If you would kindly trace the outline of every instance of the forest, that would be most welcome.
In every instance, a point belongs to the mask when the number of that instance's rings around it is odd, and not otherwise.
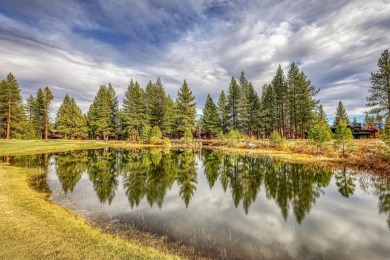
[[[289,67],[286,74],[279,65],[271,82],[262,86],[261,95],[256,92],[254,87],[242,71],[238,79],[232,77],[228,89],[222,90],[216,103],[209,94],[204,105],[202,118],[197,118],[195,97],[185,79],[178,92],[176,100],[172,99],[166,92],[159,77],[156,82],[149,81],[144,89],[138,82],[131,79],[123,98],[121,107],[112,84],[100,86],[87,113],[83,114],[73,97],[65,96],[53,122],[50,117],[53,94],[49,87],[38,89],[36,96],[31,95],[23,102],[18,82],[13,74],[9,73],[0,85],[0,136],[5,139],[47,139],[51,137],[70,139],[100,138],[105,140],[114,139],[149,141],[151,136],[157,137],[177,138],[179,131],[184,132],[184,137],[192,139],[195,130],[210,131],[212,135],[220,137],[232,132],[244,137],[269,138],[274,133],[283,138],[294,139],[305,138],[309,135],[330,135],[327,117],[320,102],[316,97],[320,90],[314,86],[302,70],[293,62]],[[379,71],[371,73],[371,86],[367,100],[368,109],[365,120],[365,125],[385,122],[385,133],[388,132],[390,122],[388,118],[390,110],[390,59],[388,50],[384,50],[378,62]],[[333,126],[357,124],[356,118],[350,123],[341,100],[335,112],[336,116]]]

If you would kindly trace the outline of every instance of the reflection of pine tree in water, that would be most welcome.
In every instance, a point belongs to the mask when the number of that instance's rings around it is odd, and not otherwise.
[[[289,209],[291,206],[298,222],[300,223],[320,195],[320,190],[329,184],[331,177],[331,171],[322,170],[306,166],[290,164],[263,158],[256,158],[245,156],[227,154],[222,157],[217,156],[221,154],[217,152],[205,153],[203,158],[205,169],[205,174],[210,186],[213,187],[216,179],[219,178],[221,184],[225,191],[230,187],[233,201],[236,208],[242,202],[245,212],[248,213],[250,205],[256,200],[262,184],[264,180],[266,191],[266,195],[268,199],[274,199],[280,209],[285,220],[287,220]]]
[[[378,205],[379,213],[387,215],[387,224],[390,231],[390,176],[385,176],[368,174],[366,175],[361,175],[359,180],[363,190],[366,192],[368,192],[370,186],[373,190],[373,192],[378,198]]]
[[[121,166],[122,172],[124,175],[124,187],[131,207],[138,206],[141,200],[146,196],[150,206],[153,206],[155,202],[161,208],[168,188],[171,188],[176,176],[176,169],[175,156],[170,153],[163,155],[159,149],[153,149],[155,150],[136,152],[138,156],[134,156],[134,152],[130,154],[132,155],[126,154],[126,164]]]
[[[221,170],[220,168],[224,155],[223,153],[217,152],[207,152],[202,155],[202,160],[204,167],[204,173],[207,179],[210,189],[212,189],[215,183],[215,182],[218,178]]]
[[[347,198],[354,193],[356,184],[353,182],[357,179],[353,176],[353,173],[347,172],[346,167],[344,167],[344,169],[340,171],[336,171],[335,174],[336,184],[339,188],[339,192],[345,197]]]
[[[275,168],[271,166],[271,172],[267,172],[265,179],[265,185],[268,199],[273,197],[281,210],[283,218],[287,220],[290,205],[293,209],[294,215],[298,223],[301,223],[305,216],[305,215],[309,213],[316,200],[320,195],[321,188],[328,186],[331,180],[332,172],[329,170],[307,166],[297,165],[298,164],[279,163],[279,168]],[[272,161],[269,162],[273,165]]]
[[[99,198],[100,202],[105,203],[108,199],[109,205],[115,196],[115,192],[117,188],[118,182],[116,176],[116,170],[117,166],[116,153],[115,151],[94,150],[88,152],[88,157],[89,162],[88,167],[88,172],[89,178],[93,184],[94,189]]]
[[[158,153],[151,153],[152,161],[153,162],[150,168],[148,176],[148,188],[147,199],[151,207],[156,202],[158,206],[161,209],[167,190],[171,188],[175,180],[177,173],[176,174],[177,168],[175,158],[172,154],[168,154],[162,155],[162,152],[158,149]]]
[[[72,152],[68,152],[60,154],[56,156],[56,172],[58,177],[60,181],[64,192],[67,193],[68,191],[73,192],[74,189],[77,183],[81,178],[82,175],[86,170],[88,166],[88,159],[86,151],[74,151]]]
[[[184,200],[186,207],[188,207],[190,201],[194,194],[196,190],[197,178],[197,171],[195,159],[195,154],[192,150],[188,150],[181,154],[178,158],[177,183],[180,189],[179,193],[180,197]]]
[[[388,177],[381,177],[383,178],[379,178],[379,180],[376,184],[376,194],[378,197],[379,201],[378,206],[380,215],[381,214],[386,214],[388,215],[387,219],[387,223],[389,230],[390,228],[390,178]]]

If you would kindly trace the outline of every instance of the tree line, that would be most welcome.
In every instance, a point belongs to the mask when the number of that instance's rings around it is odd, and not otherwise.
[[[250,137],[267,138],[275,131],[283,138],[304,138],[317,125],[327,125],[326,115],[321,104],[315,97],[319,91],[295,63],[291,63],[286,75],[279,64],[271,83],[263,85],[261,95],[257,94],[253,85],[242,72],[238,80],[232,77],[227,90],[221,90],[217,103],[208,94],[203,111],[203,118],[197,120],[195,97],[185,79],[174,100],[167,94],[160,78],[155,82],[149,81],[144,90],[137,81],[131,80],[124,95],[122,104],[120,108],[118,98],[112,85],[101,85],[87,113],[83,114],[73,97],[66,95],[58,110],[54,124],[49,120],[50,104],[54,97],[50,89],[46,87],[37,91],[36,96],[31,96],[23,103],[18,82],[11,72],[0,84],[0,136],[6,139],[15,138],[19,139],[48,138],[50,130],[54,129],[67,138],[94,138],[98,136],[105,139],[119,135],[123,138],[135,140],[150,137],[151,130],[169,138],[178,137],[179,130],[190,136],[197,129],[209,130],[214,134],[225,134],[233,130]],[[367,105],[371,109],[369,113],[378,115],[376,121],[389,117],[390,111],[390,55],[385,49],[378,62],[379,71],[371,74],[371,87]],[[340,100],[336,113],[335,127],[341,122],[350,123]],[[367,114],[366,120],[375,120]]]

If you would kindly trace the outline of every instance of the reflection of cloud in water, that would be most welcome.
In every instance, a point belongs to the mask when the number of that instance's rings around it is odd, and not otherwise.
[[[196,244],[203,249],[206,242],[212,245],[217,253],[220,248],[226,248],[228,256],[242,253],[254,258],[259,256],[272,257],[277,255],[281,257],[316,258],[324,257],[334,259],[364,259],[368,258],[385,259],[389,254],[390,235],[386,225],[386,215],[379,215],[377,205],[378,199],[371,190],[363,191],[357,184],[349,198],[341,195],[334,176],[330,181],[319,181],[321,175],[305,178],[305,175],[295,176],[288,176],[288,173],[268,172],[267,179],[262,181],[256,199],[252,202],[246,215],[241,199],[236,209],[232,200],[233,189],[230,183],[225,193],[219,176],[211,189],[206,175],[200,168],[204,166],[199,162],[196,188],[187,209],[183,200],[180,196],[180,183],[176,182],[167,190],[161,210],[155,202],[151,208],[147,199],[143,194],[138,206],[131,209],[124,185],[124,177],[120,175],[116,177],[117,185],[114,198],[110,206],[107,201],[102,205],[97,197],[88,174],[84,173],[72,192],[65,195],[77,203],[77,209],[97,211],[107,218],[126,220],[130,223],[138,219],[139,211],[143,213],[144,219],[154,232],[161,233],[168,232],[173,239],[178,235],[190,245]],[[310,206],[302,205],[305,211],[300,225],[294,213],[294,207],[300,203],[310,203]],[[55,173],[55,166],[51,166],[49,178],[50,187],[61,186]],[[298,185],[311,185],[321,190],[320,195],[312,199],[314,190],[294,187]],[[271,187],[276,181],[271,177],[286,178],[284,183],[279,179],[277,183],[288,190],[284,193]],[[280,205],[285,205],[286,201],[287,215],[286,221],[281,213]],[[53,197],[63,202],[63,193],[58,194]],[[308,196],[299,189],[310,192]],[[248,181],[249,175],[241,180]],[[238,172],[236,176],[240,178],[242,173]]]

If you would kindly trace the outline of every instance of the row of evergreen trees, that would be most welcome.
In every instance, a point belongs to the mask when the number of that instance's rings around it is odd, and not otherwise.
[[[223,89],[220,94],[216,105],[208,94],[203,111],[203,118],[196,121],[196,107],[195,98],[185,80],[179,90],[175,101],[167,94],[160,79],[154,83],[150,81],[144,90],[138,83],[131,80],[124,96],[122,108],[119,108],[118,98],[112,85],[101,85],[86,115],[84,115],[74,99],[66,95],[58,111],[54,125],[49,120],[50,104],[53,99],[53,95],[48,87],[38,90],[35,97],[31,95],[27,100],[26,104],[23,104],[18,83],[14,76],[10,73],[0,84],[0,136],[7,139],[12,138],[48,138],[50,129],[56,129],[67,138],[76,137],[88,137],[92,138],[99,136],[106,139],[119,133],[125,138],[136,139],[144,133],[146,129],[159,128],[166,137],[175,137],[178,130],[183,130],[186,134],[191,133],[198,127],[204,130],[210,130],[213,134],[226,133],[234,129],[247,136],[268,137],[275,131],[281,136],[287,138],[303,138],[314,125],[326,124],[326,116],[322,107],[315,98],[319,90],[314,87],[303,71],[299,70],[295,63],[291,63],[286,76],[280,65],[277,69],[275,75],[270,83],[264,85],[260,97],[256,92],[251,82],[246,79],[243,71],[240,76],[238,82],[233,76],[226,94]],[[371,74],[372,85],[368,105],[374,107],[373,112],[388,115],[390,110],[390,58],[387,49],[381,56],[378,63],[379,71]],[[336,114],[335,127],[340,119],[347,121],[346,113],[340,101]]]
[[[299,70],[295,63],[292,63],[286,77],[280,65],[271,83],[263,86],[260,98],[254,89],[253,85],[245,77],[244,72],[242,72],[238,82],[232,77],[227,96],[223,90],[219,97],[217,105],[213,103],[212,98],[208,95],[203,113],[204,115],[203,121],[205,129],[209,129],[213,132],[223,131],[225,133],[232,129],[237,130],[246,135],[251,136],[255,134],[258,136],[268,137],[275,129],[282,137],[295,138],[304,137],[309,128],[315,124],[321,116],[326,121],[326,116],[322,109],[322,106],[318,107],[319,101],[315,99],[315,95],[319,92],[310,82],[305,74]]]

